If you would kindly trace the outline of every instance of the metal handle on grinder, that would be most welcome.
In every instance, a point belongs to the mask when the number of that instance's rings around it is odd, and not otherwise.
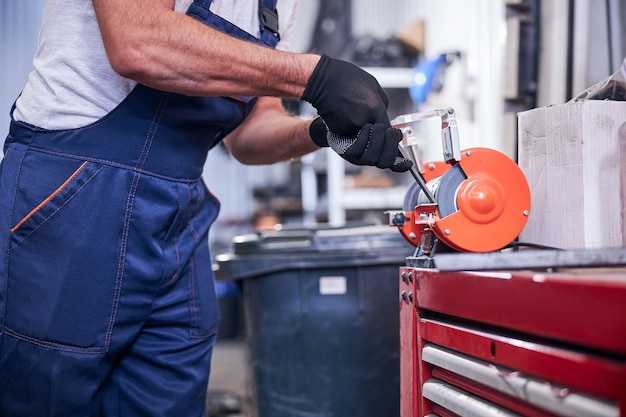
[[[442,121],[441,131],[444,161],[448,163],[455,163],[460,160],[460,150],[457,127],[453,108],[438,109],[420,113],[415,113],[402,115],[395,118],[391,121],[391,125],[401,130],[403,134],[403,140],[411,150],[413,154],[412,157],[408,156],[403,148],[402,141],[399,147],[399,152],[403,157],[413,161],[414,165],[410,170],[411,174],[428,199],[432,203],[436,203],[434,196],[428,188],[422,174],[424,168],[419,149],[416,143],[410,143],[414,136],[412,126],[407,126],[415,122],[435,117],[440,117]]]

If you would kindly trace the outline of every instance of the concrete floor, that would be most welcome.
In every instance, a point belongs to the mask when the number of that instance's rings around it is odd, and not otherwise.
[[[208,401],[208,417],[251,417],[251,396],[250,379],[247,367],[247,349],[243,337],[232,339],[218,340],[213,351],[211,375],[209,382]],[[242,412],[229,413],[228,408],[233,410],[239,408]]]

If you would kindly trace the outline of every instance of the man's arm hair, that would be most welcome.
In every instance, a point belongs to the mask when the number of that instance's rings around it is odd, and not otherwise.
[[[108,58],[113,69],[121,75],[153,88],[193,96],[250,96],[301,97],[307,82],[320,57],[313,54],[297,54],[280,51],[243,41],[211,28],[189,16],[174,11],[174,0],[92,0]]]

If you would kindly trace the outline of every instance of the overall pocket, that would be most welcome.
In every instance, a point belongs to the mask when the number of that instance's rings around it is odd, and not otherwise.
[[[120,291],[120,243],[130,180],[128,175],[113,167],[93,162],[61,157],[31,150],[21,165],[13,208],[8,267],[5,331],[7,335],[49,348],[86,353],[103,353],[107,351]]]

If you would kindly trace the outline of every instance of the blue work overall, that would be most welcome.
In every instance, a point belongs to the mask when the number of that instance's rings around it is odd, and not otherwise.
[[[52,131],[12,120],[0,170],[0,398],[0,416],[13,417],[164,416],[195,417],[204,415],[210,360],[219,318],[208,244],[208,232],[219,211],[219,202],[209,193],[201,178],[207,152],[247,116],[255,103],[253,98],[200,98],[162,92],[138,84],[120,105],[100,120],[83,128]],[[279,36],[264,26],[259,40],[209,11],[211,0],[195,0],[187,14],[228,34],[274,48]],[[268,0],[263,5],[274,12],[275,0]]]

